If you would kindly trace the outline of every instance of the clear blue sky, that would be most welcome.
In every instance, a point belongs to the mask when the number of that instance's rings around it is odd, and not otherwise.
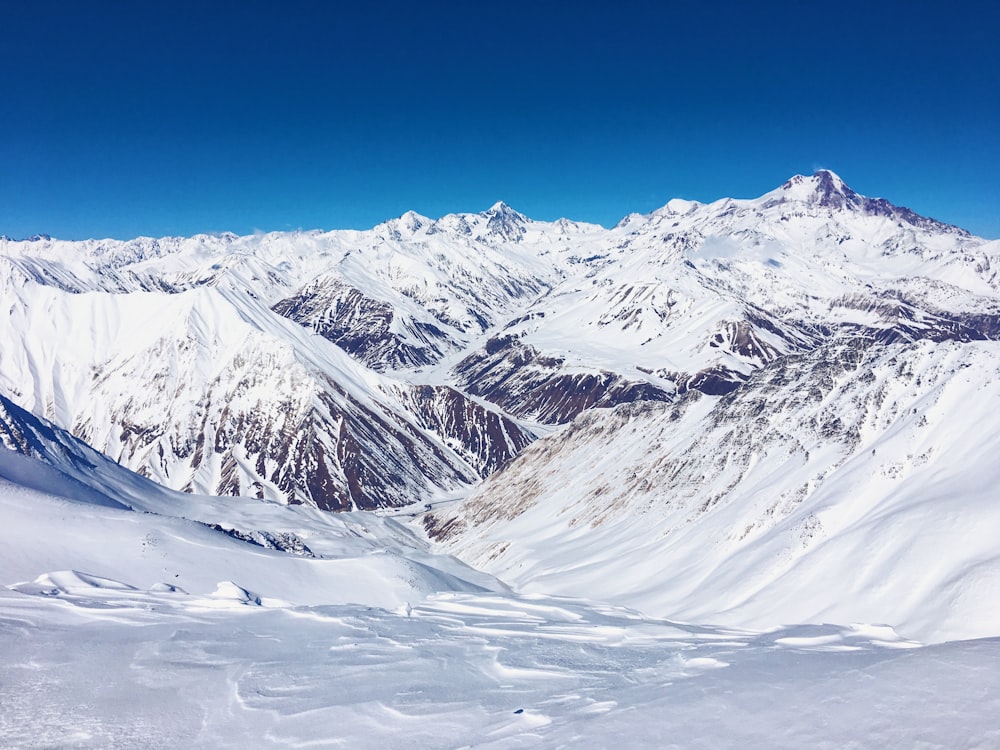
[[[411,209],[435,217],[451,212],[483,210],[500,198],[535,219],[573,218],[611,225],[631,211],[649,212],[674,196],[700,200],[760,195],[796,173],[832,168],[854,188],[990,237],[1000,237],[1000,6],[993,2],[647,2],[328,2],[68,0],[64,2],[0,0],[0,234],[18,237],[40,232],[69,239],[230,231],[368,227]]]

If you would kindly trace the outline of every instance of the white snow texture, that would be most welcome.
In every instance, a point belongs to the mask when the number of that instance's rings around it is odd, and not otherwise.
[[[74,242],[0,239],[0,530],[0,746],[13,748],[338,747],[367,748],[1000,748],[1000,263],[1000,245],[857,192],[823,170],[752,200],[674,201],[648,215],[630,215],[611,229],[569,221],[536,222],[505,206],[433,220],[411,212],[370,230]]]

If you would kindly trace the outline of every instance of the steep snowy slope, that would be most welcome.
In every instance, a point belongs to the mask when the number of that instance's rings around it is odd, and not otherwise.
[[[678,746],[850,747],[857,746],[988,747],[1000,734],[995,686],[1000,652],[996,639],[921,647],[883,626],[794,627],[767,633],[724,630],[642,617],[634,611],[587,601],[512,594],[496,581],[438,554],[393,521],[365,513],[333,513],[248,499],[215,498],[171,492],[123,469],[52,425],[0,399],[0,526],[6,531],[0,558],[0,745],[11,748],[285,747],[299,745],[360,747],[529,747],[608,746],[626,737],[631,748],[660,748],[666,735]]]
[[[909,636],[925,640],[980,637],[996,633],[1000,619],[1000,553],[997,549],[1000,432],[991,416],[1000,402],[1000,345],[994,342],[881,344],[872,339],[842,336],[808,353],[785,357],[755,372],[743,387],[721,398],[691,393],[673,405],[637,404],[586,413],[560,433],[537,442],[505,470],[493,475],[456,511],[431,513],[424,522],[451,552],[525,590],[612,599],[660,615],[748,627],[771,627],[790,622],[888,622]]]
[[[397,407],[400,399],[383,390],[380,376],[364,369],[337,348],[276,316],[248,295],[216,288],[193,289],[182,293],[74,294],[30,284],[16,300],[4,332],[0,382],[19,402],[65,426],[122,463],[175,488],[207,494],[243,494],[314,504],[327,510],[412,503],[438,488],[451,489],[474,482],[493,456],[480,448],[467,451],[472,464],[445,444],[446,427],[424,419],[425,428]],[[517,447],[527,442],[519,427],[476,406],[482,419],[493,418]]]
[[[399,506],[458,491],[509,462],[533,437],[592,408],[644,401],[672,402],[693,389],[713,396],[733,392],[760,370],[788,356],[810,352],[841,333],[882,342],[994,339],[1000,332],[996,269],[1000,246],[849,189],[834,173],[822,171],[811,177],[796,177],[761,198],[700,204],[677,199],[647,216],[632,215],[610,230],[566,221],[534,222],[501,203],[484,212],[431,219],[410,213],[364,232],[306,232],[68,243],[51,239],[3,243],[0,282],[9,311],[0,330],[0,389],[22,406],[55,421],[127,465],[178,489],[217,494],[247,494],[334,509]]]
[[[858,196],[832,172],[822,171],[811,177],[796,177],[772,192],[753,200],[724,199],[708,205],[676,200],[647,216],[632,215],[608,232],[604,250],[588,260],[586,273],[567,278],[455,369],[462,387],[519,414],[550,422],[565,422],[591,404],[605,406],[634,399],[614,397],[624,388],[642,391],[646,399],[669,400],[672,393],[693,388],[713,395],[732,391],[756,369],[786,354],[812,349],[837,329],[848,328],[891,338],[971,339],[996,336],[999,243],[972,237],[963,231],[919,216],[884,200]],[[580,396],[570,408],[551,408],[546,395],[551,391]]]

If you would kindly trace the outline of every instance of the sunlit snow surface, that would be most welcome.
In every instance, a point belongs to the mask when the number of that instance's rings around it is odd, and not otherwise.
[[[42,491],[47,481],[57,493],[67,489],[42,472],[32,489],[0,479],[0,523],[5,535],[0,556],[0,745],[7,747],[294,747],[409,748],[612,747],[883,747],[993,748],[1000,743],[1000,638],[925,646],[900,638],[890,627],[865,625],[804,626],[763,633],[687,625],[644,617],[630,610],[575,599],[513,595],[503,585],[446,557],[431,555],[401,524],[368,514],[332,514],[247,500],[151,496],[145,512],[109,507],[98,498],[68,499]],[[291,532],[312,547],[313,558],[261,548],[206,526],[212,516],[224,527]],[[0,474],[10,477],[29,460],[4,451]],[[179,516],[197,511],[201,522],[168,515],[171,510]]]
[[[355,605],[270,608],[230,601],[220,608],[183,594],[80,588],[48,597],[3,593],[0,647],[0,734],[6,747],[247,747],[251,746],[440,747],[610,747],[622,741],[629,747],[830,747],[997,747],[1000,742],[1000,639],[959,642],[919,648],[897,640],[889,629],[816,626],[756,635],[682,626],[568,600],[461,594],[436,594],[407,613]]]
[[[84,436],[98,448],[167,485],[200,493],[228,492],[216,436],[230,448],[240,489],[288,499],[270,479],[282,455],[228,442],[226,413],[263,417],[261,435],[274,434],[288,408],[322,416],[315,394],[407,422],[406,388],[413,383],[463,385],[453,368],[502,333],[561,361],[557,374],[613,373],[673,391],[690,374],[720,365],[755,382],[741,393],[591,411],[527,449],[509,470],[493,475],[465,504],[460,455],[411,478],[400,498],[431,502],[440,528],[455,517],[467,527],[433,549],[454,552],[482,570],[430,549],[408,507],[398,518],[172,492],[61,439],[50,424],[31,427],[11,444],[44,456],[46,465],[0,448],[0,748],[348,747],[353,748],[1000,748],[1000,597],[998,432],[991,417],[1000,398],[997,343],[966,340],[933,327],[974,317],[992,339],[1000,316],[1000,245],[894,210],[833,210],[823,202],[853,199],[830,174],[793,180],[759,199],[698,204],[681,200],[608,230],[565,222],[532,222],[499,204],[483,214],[427,219],[411,213],[369,231],[76,242],[3,242],[0,277],[9,311],[0,336],[0,395]],[[314,283],[334,297],[348,287],[396,311],[386,337],[420,349],[419,324],[441,326],[440,349],[423,368],[357,360],[271,306],[305,296]],[[903,341],[870,347],[816,332],[826,328]],[[448,455],[452,448],[422,428],[416,432]]]

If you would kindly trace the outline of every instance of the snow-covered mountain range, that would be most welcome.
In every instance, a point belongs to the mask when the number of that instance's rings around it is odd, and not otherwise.
[[[31,411],[51,419],[123,464],[176,489],[215,494],[246,494],[333,509],[388,507],[423,500],[435,492],[466,488],[507,462],[535,437],[589,409],[639,401],[672,401],[691,389],[718,396],[733,391],[758,369],[783,357],[813,350],[835,334],[889,341],[982,339],[998,332],[996,256],[999,245],[851,191],[831,172],[796,178],[758,199],[700,204],[676,200],[647,216],[631,215],[611,230],[570,222],[535,222],[500,203],[480,214],[450,215],[436,221],[410,213],[365,232],[353,231],[76,242],[4,240],[0,280],[10,307],[3,330],[0,390]]]
[[[1000,244],[857,193],[829,170],[793,178],[760,198],[699,203],[677,199],[647,215],[630,215],[610,229],[566,220],[536,222],[500,202],[482,213],[429,218],[410,212],[369,230],[77,241],[0,239],[0,288],[7,313],[0,327],[0,486],[5,525],[23,530],[5,558],[4,598],[41,595],[117,607],[115,596],[156,610],[173,591],[193,608],[230,604],[284,607],[362,604],[410,614],[412,605],[437,595],[452,597],[432,617],[516,611],[515,620],[546,596],[574,597],[525,618],[604,622],[600,601],[642,612],[654,631],[668,618],[726,627],[686,638],[738,638],[734,628],[758,631],[802,623],[888,624],[872,642],[898,645],[1000,636],[1000,463],[1000,422]],[[841,630],[796,644],[855,643]]]

